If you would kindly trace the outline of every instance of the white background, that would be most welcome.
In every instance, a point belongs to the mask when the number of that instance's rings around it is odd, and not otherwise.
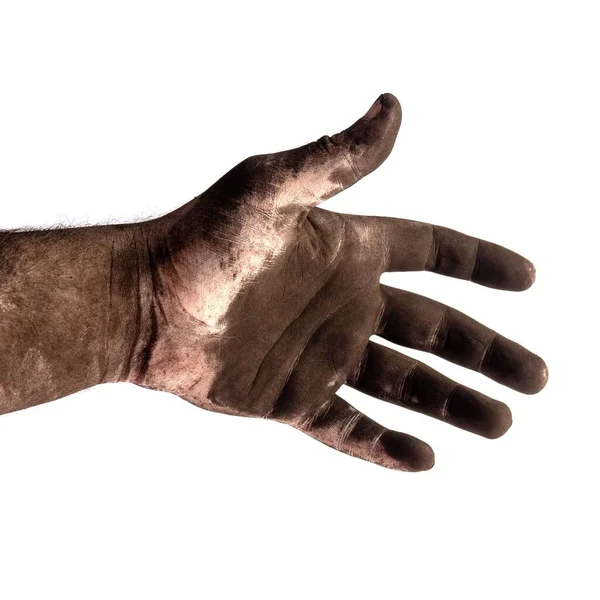
[[[510,404],[515,424],[504,438],[492,442],[357,394],[346,396],[372,417],[428,441],[436,449],[436,468],[420,475],[394,472],[339,454],[280,424],[210,414],[171,396],[124,385],[104,386],[0,419],[0,595],[3,599],[388,598],[598,598],[598,464],[600,457],[598,372],[597,223],[599,146],[598,23],[594,2],[298,2],[294,3],[2,2],[0,15],[0,227],[106,223],[161,215],[196,195],[246,155],[291,148],[351,124],[383,90],[392,92],[402,101],[404,117],[397,147],[380,170],[326,205],[333,210],[406,217],[444,225],[506,245],[535,261],[538,283],[524,294],[504,293],[426,273],[386,276],[386,282],[434,297],[469,314],[544,356],[550,368],[550,382],[541,395],[526,397],[429,355],[424,360],[444,373]]]

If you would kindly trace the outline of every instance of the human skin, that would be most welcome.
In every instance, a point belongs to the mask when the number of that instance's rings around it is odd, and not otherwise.
[[[323,210],[316,205],[349,187],[378,167],[391,153],[401,122],[401,107],[394,96],[384,93],[361,119],[343,132],[289,151],[251,157],[241,162],[198,197],[165,216],[140,223],[52,230],[0,233],[0,414],[26,408],[105,382],[130,382],[150,389],[168,391],[200,407],[228,414],[272,419],[285,423],[340,451],[392,469],[411,471],[431,469],[435,459],[430,446],[414,437],[388,429],[364,415],[335,393],[344,383],[373,397],[428,415],[488,438],[504,435],[512,422],[508,406],[451,380],[418,361],[369,339],[374,334],[396,344],[426,351],[483,374],[527,395],[542,390],[548,377],[543,359],[454,309],[416,294],[382,285],[379,281],[382,272],[426,270],[503,290],[524,291],[536,278],[530,261],[505,248],[442,227],[400,219],[346,215]]]

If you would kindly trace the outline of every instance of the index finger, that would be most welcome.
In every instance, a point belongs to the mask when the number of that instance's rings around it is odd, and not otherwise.
[[[467,280],[492,288],[513,291],[521,291],[530,287],[535,280],[535,267],[529,260],[513,251],[492,242],[479,239],[448,228],[409,220],[384,217],[359,217],[372,235],[382,239],[385,246],[386,258],[384,271],[411,271],[424,270],[460,279]]]

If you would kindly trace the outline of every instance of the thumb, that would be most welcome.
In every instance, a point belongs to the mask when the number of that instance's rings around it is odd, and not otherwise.
[[[399,101],[392,94],[387,93],[381,95],[362,118],[346,129],[332,136],[325,136],[314,142],[298,148],[272,155],[273,161],[286,171],[285,177],[294,189],[296,198],[308,206],[314,205],[333,196],[349,187],[381,165],[390,154],[395,142],[401,121],[401,109]]]

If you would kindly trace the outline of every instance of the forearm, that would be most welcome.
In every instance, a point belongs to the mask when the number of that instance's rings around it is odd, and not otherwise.
[[[145,343],[143,322],[148,305],[150,292],[146,245],[148,228],[143,224],[89,227],[57,230],[0,233],[0,413],[10,412],[52,400],[104,382],[126,380],[140,347]]]

